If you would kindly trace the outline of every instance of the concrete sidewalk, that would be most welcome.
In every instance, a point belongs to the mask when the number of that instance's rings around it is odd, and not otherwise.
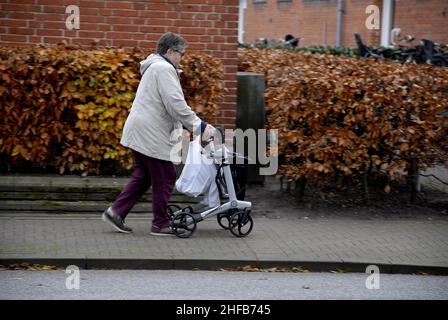
[[[197,229],[191,238],[185,239],[174,237],[156,237],[149,234],[151,214],[129,214],[127,222],[134,230],[134,234],[122,234],[114,232],[111,227],[100,219],[101,213],[93,214],[60,214],[4,212],[0,214],[0,264],[23,262],[50,264],[65,266],[73,264],[83,268],[158,269],[211,269],[254,265],[262,268],[277,267],[300,267],[314,271],[327,271],[340,269],[348,271],[365,272],[366,266],[372,264],[378,265],[382,273],[412,273],[423,272],[448,273],[448,218],[392,218],[318,217],[309,217],[279,195],[280,191],[271,183],[266,186],[249,188],[247,199],[253,202],[254,229],[247,238],[238,238],[220,227],[214,217],[198,223]]]

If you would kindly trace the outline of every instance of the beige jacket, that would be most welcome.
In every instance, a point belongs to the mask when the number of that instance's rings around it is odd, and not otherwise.
[[[152,54],[141,63],[140,69],[142,76],[133,104],[123,129],[121,144],[147,156],[176,163],[180,162],[180,151],[182,140],[182,126],[195,133],[200,132],[201,120],[191,109],[185,101],[178,74],[174,66],[159,55]]]

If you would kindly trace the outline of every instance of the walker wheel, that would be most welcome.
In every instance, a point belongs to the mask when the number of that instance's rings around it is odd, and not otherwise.
[[[181,212],[175,216],[171,223],[171,227],[174,233],[177,237],[183,238],[187,238],[189,237],[195,232],[197,223],[196,222],[194,218],[191,214],[183,212]]]
[[[190,214],[194,214],[194,212],[192,206],[188,206],[184,208],[183,207],[182,212]]]
[[[228,230],[229,230],[229,212],[225,212],[217,215],[217,219],[218,223],[223,229]],[[227,221],[223,221],[224,218]]]
[[[229,223],[229,228],[231,232],[231,233],[237,237],[244,237],[248,235],[252,230],[253,226],[253,220],[250,215],[250,212],[243,211],[239,211],[234,213],[230,216]]]
[[[168,214],[171,220],[173,220],[174,217],[174,213],[181,210],[181,208],[177,205],[172,204],[167,206]]]

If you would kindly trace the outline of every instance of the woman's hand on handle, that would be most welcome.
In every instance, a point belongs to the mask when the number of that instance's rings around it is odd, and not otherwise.
[[[216,128],[209,124],[208,123],[203,133],[202,134],[202,141],[208,141],[211,137],[215,137],[217,132],[216,129]]]

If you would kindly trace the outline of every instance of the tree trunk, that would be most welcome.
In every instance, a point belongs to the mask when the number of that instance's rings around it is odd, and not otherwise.
[[[416,199],[417,189],[417,177],[418,171],[417,162],[415,159],[411,159],[410,164],[410,166],[408,172],[408,178],[410,190],[410,199],[411,203],[414,203]]]
[[[298,197],[299,201],[302,201],[304,195],[306,183],[306,177],[303,177],[303,176],[298,179],[295,184],[296,194]]]
[[[370,198],[368,184],[368,175],[366,171],[364,174],[363,180],[364,190],[365,201],[368,206],[370,203]]]

